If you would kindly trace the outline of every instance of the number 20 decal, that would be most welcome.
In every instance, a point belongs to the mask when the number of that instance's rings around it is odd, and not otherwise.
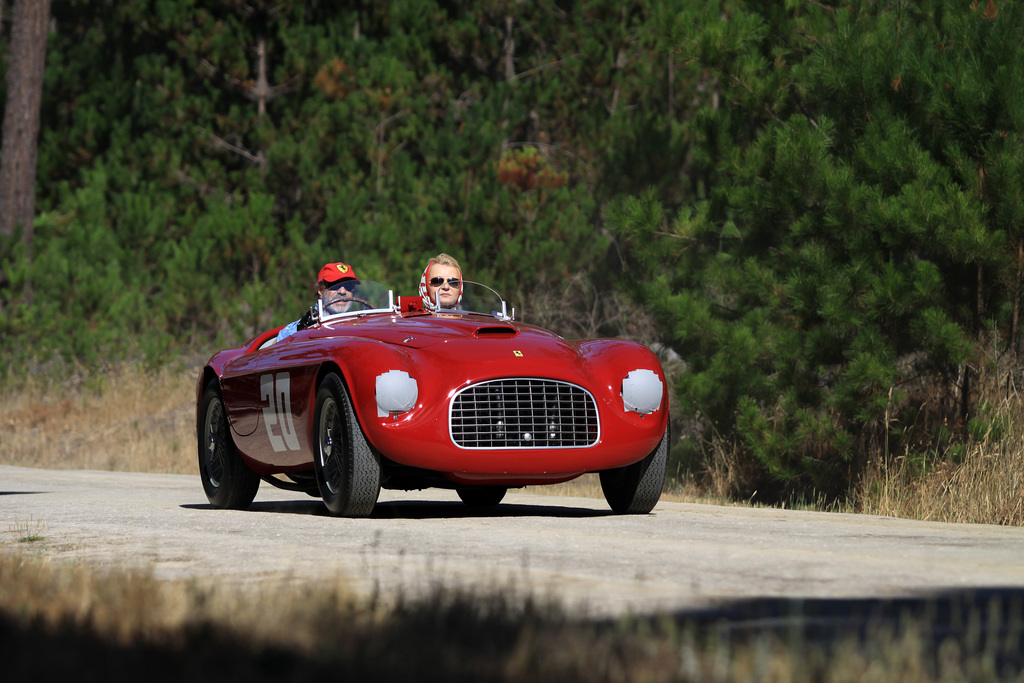
[[[269,402],[263,408],[264,420],[268,437],[275,452],[279,452],[287,450],[298,450],[300,446],[295,429],[291,407],[290,390],[290,375],[286,372],[280,372],[275,375],[264,375],[260,377],[261,400]],[[280,434],[275,433],[275,427],[279,428]]]

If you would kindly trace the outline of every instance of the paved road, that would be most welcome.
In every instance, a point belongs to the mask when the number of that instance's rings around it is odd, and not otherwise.
[[[739,508],[662,502],[647,516],[612,516],[603,500],[532,495],[511,491],[502,505],[483,513],[467,509],[451,491],[384,492],[372,518],[354,520],[328,517],[319,500],[262,486],[250,511],[219,511],[208,506],[197,476],[0,467],[0,541],[4,551],[41,552],[57,559],[150,568],[158,578],[211,580],[244,583],[296,579],[348,580],[358,590],[412,595],[439,583],[480,588],[516,586],[594,615],[710,607],[737,598],[798,598],[815,599],[914,596],[940,590],[1024,588],[1024,528],[915,522],[876,516]],[[44,538],[27,544],[17,540],[31,532]]]

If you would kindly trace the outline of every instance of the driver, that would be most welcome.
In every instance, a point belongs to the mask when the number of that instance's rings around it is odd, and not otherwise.
[[[320,296],[323,310],[326,314],[332,315],[347,312],[351,307],[353,300],[353,290],[360,281],[353,279],[339,281],[330,285],[320,292]]]
[[[347,312],[351,306],[353,298],[352,291],[360,282],[351,266],[344,263],[339,262],[326,264],[319,272],[317,283],[317,295],[321,302],[325,314],[334,314]],[[302,318],[282,328],[275,339],[275,343],[279,342],[298,331],[310,327],[313,322],[313,309],[309,310]]]
[[[421,278],[419,289],[425,310],[434,311],[437,307],[438,302],[442,308],[453,308],[461,301],[462,289],[462,279],[461,268],[455,258],[445,253],[441,253],[436,257],[429,260]]]

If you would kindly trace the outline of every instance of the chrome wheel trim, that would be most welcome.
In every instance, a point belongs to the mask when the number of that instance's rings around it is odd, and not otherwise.
[[[224,446],[226,435],[224,434],[225,424],[223,405],[219,400],[215,400],[210,403],[207,413],[205,424],[206,447],[205,454],[207,479],[212,487],[219,488],[224,474],[225,466],[225,459]]]

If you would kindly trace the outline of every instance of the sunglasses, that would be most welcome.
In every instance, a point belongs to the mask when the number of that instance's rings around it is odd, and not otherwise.
[[[445,283],[446,279],[439,276],[430,278],[429,284],[434,287],[439,287]],[[454,288],[459,288],[461,284],[461,279],[452,277],[447,279],[447,283]]]
[[[351,280],[338,283],[331,285],[326,289],[329,291],[335,291],[346,290],[352,292],[358,285],[358,281]]]

